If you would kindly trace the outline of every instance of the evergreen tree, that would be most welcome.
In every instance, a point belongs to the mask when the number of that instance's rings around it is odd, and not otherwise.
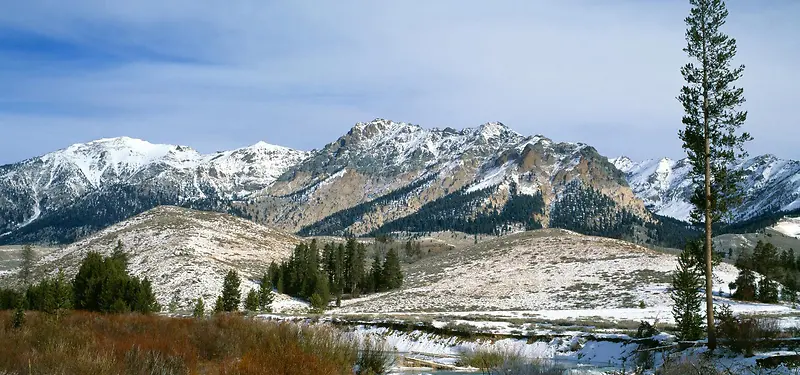
[[[33,248],[29,245],[24,245],[22,248],[21,258],[22,258],[20,269],[20,279],[24,285],[28,285],[30,281],[31,274],[34,261],[34,253]]]
[[[312,296],[315,295],[319,296],[320,301],[327,307],[330,300],[330,289],[326,278],[324,278],[320,273],[320,277],[315,277],[314,293],[313,291]]]
[[[271,285],[269,276],[266,273],[262,278],[259,286],[258,295],[258,306],[260,311],[271,312],[271,306],[273,302],[274,298]]]
[[[399,257],[397,253],[394,249],[390,249],[387,254],[383,268],[383,280],[385,288],[390,290],[400,288],[403,283],[403,276]]]
[[[173,295],[168,306],[168,311],[173,314],[176,313],[179,307],[179,293],[177,290],[173,292]]]
[[[368,292],[379,292],[384,290],[384,273],[380,254],[377,250],[374,255],[372,266],[369,277],[369,281]]]
[[[682,340],[698,340],[702,335],[702,330],[703,318],[700,312],[702,302],[702,298],[699,291],[702,285],[701,276],[697,271],[696,262],[693,255],[690,251],[684,250],[678,258],[678,267],[672,277],[672,287],[670,292],[673,303],[672,313],[677,325],[678,337]]]
[[[248,293],[245,299],[245,310],[252,312],[255,312],[259,310],[259,293],[255,289],[251,289]]]
[[[749,268],[739,268],[739,274],[734,282],[735,287],[735,291],[732,296],[734,299],[746,301],[755,301],[757,296],[756,280],[755,273]]]
[[[144,313],[157,312],[161,312],[161,307],[158,303],[152,288],[151,282],[147,276],[141,281],[141,288],[137,296],[137,305],[140,306],[134,310]]]
[[[269,279],[271,285],[277,288],[278,284],[278,280],[280,276],[280,266],[274,261],[273,260],[270,264],[268,271],[268,275]]]
[[[89,252],[82,263],[72,283],[73,306],[77,309],[82,310],[119,313],[121,312],[136,311],[144,314],[159,310],[148,278],[143,281],[129,275],[126,268],[126,260],[118,254],[106,258],[95,252]]]
[[[743,174],[728,168],[736,159],[746,157],[742,145],[753,138],[746,132],[740,135],[736,132],[746,120],[747,113],[736,110],[745,101],[742,89],[732,85],[741,76],[745,66],[731,68],[732,61],[736,53],[736,41],[720,31],[726,20],[728,13],[723,0],[689,0],[692,7],[690,14],[685,20],[687,27],[686,35],[687,47],[683,49],[694,62],[688,63],[680,70],[686,83],[678,97],[684,108],[685,114],[682,121],[685,126],[679,133],[691,167],[690,175],[695,183],[695,191],[690,202],[694,205],[691,221],[705,224],[706,288],[708,347],[712,352],[716,346],[716,338],[714,330],[713,303],[712,257],[713,253],[712,228],[728,211],[730,207],[739,203],[742,193],[736,189]]]
[[[215,314],[221,313],[226,311],[225,310],[224,301],[222,296],[218,296],[218,297],[215,302],[215,304],[213,310]]]
[[[761,278],[758,284],[758,300],[763,303],[777,303],[779,299],[779,290],[777,282],[765,276]]]
[[[327,305],[327,303],[320,295],[315,293],[311,296],[310,301],[311,306],[313,311],[319,313],[323,312],[325,309]]]
[[[240,285],[241,281],[236,270],[230,269],[226,275],[223,283],[222,300],[222,311],[229,312],[238,311],[241,299]]]
[[[54,310],[57,315],[59,315],[64,311],[72,308],[72,302],[73,298],[71,285],[68,283],[62,268],[58,273],[53,284],[54,306]]]
[[[17,329],[21,328],[24,324],[25,320],[25,312],[22,299],[19,299],[14,313],[12,317],[12,324],[13,328]]]
[[[797,280],[794,274],[789,274],[786,278],[784,283],[784,287],[781,292],[781,296],[783,300],[794,304],[797,302],[797,298],[798,286]]]
[[[196,318],[201,318],[205,316],[205,308],[204,301],[202,297],[201,297],[196,300],[193,310],[193,317]]]

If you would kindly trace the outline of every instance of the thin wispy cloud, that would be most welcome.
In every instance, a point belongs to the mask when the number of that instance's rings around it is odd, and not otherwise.
[[[114,2],[86,0],[69,2],[31,1],[5,3],[0,18],[0,119],[0,163],[11,162],[94,138],[127,135],[155,142],[186,144],[205,152],[248,145],[260,140],[303,149],[319,148],[345,132],[354,123],[379,117],[438,127],[476,126],[486,121],[501,121],[524,134],[542,134],[560,141],[582,141],[593,145],[609,157],[624,154],[638,159],[664,156],[681,157],[677,135],[682,109],[675,98],[682,83],[678,68],[685,62],[683,20],[690,6],[684,1],[577,0],[569,1],[402,1],[370,2],[158,1]],[[793,109],[800,77],[795,66],[800,59],[799,28],[800,4],[790,1],[754,2],[730,1],[729,33],[739,41],[739,61],[747,65],[743,81],[750,118],[746,126],[757,138],[750,146],[751,154],[768,153],[799,159],[800,115]]]

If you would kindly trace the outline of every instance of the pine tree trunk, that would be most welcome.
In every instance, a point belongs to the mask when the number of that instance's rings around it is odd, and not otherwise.
[[[712,262],[713,248],[712,234],[711,179],[710,150],[710,135],[708,97],[708,66],[706,45],[708,38],[704,34],[703,53],[703,100],[704,132],[705,150],[704,154],[705,164],[705,208],[704,212],[705,220],[705,242],[706,264],[706,308],[708,339],[708,345],[709,351],[713,351],[716,347],[715,322],[713,304],[713,266]],[[705,34],[705,27],[702,33]]]

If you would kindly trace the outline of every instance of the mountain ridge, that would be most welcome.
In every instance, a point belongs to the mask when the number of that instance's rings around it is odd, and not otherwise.
[[[733,222],[742,222],[764,215],[783,211],[787,212],[800,209],[800,161],[781,159],[771,154],[765,154],[737,161],[731,165],[732,169],[742,171],[744,175],[741,187],[744,193],[744,200],[742,205],[732,210]],[[651,159],[639,162],[635,162],[625,156],[608,160],[625,173],[629,184],[634,191],[654,213],[689,222],[692,207],[688,200],[692,192],[692,183],[689,174],[691,168],[686,159],[673,160],[669,158]]]
[[[555,142],[542,135],[524,136],[498,121],[460,129],[432,128],[380,118],[355,124],[348,132],[318,150],[300,151],[262,142],[234,150],[203,154],[187,146],[160,145],[129,137],[106,138],[69,147],[18,163],[0,166],[0,243],[69,243],[162,204],[231,213],[289,232],[310,235],[363,235],[415,229],[457,230],[485,234],[504,234],[522,230],[555,226],[588,234],[620,237],[641,242],[679,233],[681,223],[669,223],[674,230],[663,231],[657,227],[661,216],[685,220],[688,214],[686,162],[663,159],[635,162],[625,157],[608,159],[587,143]],[[741,217],[746,218],[799,204],[793,195],[798,193],[775,188],[800,184],[798,162],[781,160],[767,154],[741,166],[752,169],[749,208]],[[775,207],[762,204],[775,198],[775,190],[787,204]]]

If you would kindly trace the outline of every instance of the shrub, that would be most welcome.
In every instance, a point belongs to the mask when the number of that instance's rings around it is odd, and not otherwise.
[[[718,313],[718,321],[716,330],[722,344],[728,347],[735,352],[741,353],[747,356],[752,356],[756,348],[769,346],[775,338],[779,335],[780,331],[776,320],[759,317],[749,317],[743,318],[734,316],[729,306],[726,305],[721,307]]]
[[[331,328],[303,327],[290,323],[274,323],[249,320],[237,315],[223,315],[210,319],[174,318],[138,314],[108,315],[84,312],[72,312],[57,320],[39,312],[28,312],[24,329],[11,329],[12,312],[0,312],[0,337],[4,338],[0,350],[0,373],[69,374],[262,374],[266,368],[280,374],[314,375],[318,374],[351,375],[358,359],[358,346],[342,332]]]
[[[634,338],[649,338],[658,335],[659,331],[652,325],[646,321],[641,321],[636,334]]]
[[[373,338],[367,337],[362,344],[359,353],[359,357],[357,363],[357,375],[383,375],[388,373],[389,369],[394,363],[394,357],[388,351],[385,344]]]
[[[681,360],[670,359],[666,360],[663,365],[656,370],[655,375],[685,375],[690,374],[695,375],[723,375],[724,373],[718,370],[714,364],[714,363],[704,358],[695,358],[691,359],[679,359]]]

